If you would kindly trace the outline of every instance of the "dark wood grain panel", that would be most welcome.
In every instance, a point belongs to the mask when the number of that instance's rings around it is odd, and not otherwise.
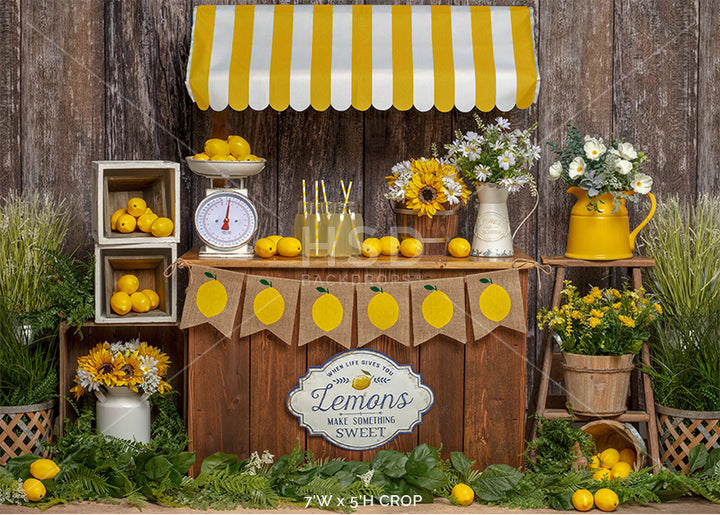
[[[20,190],[22,186],[22,174],[18,172],[22,169],[21,154],[21,20],[20,0],[4,1],[0,16],[0,66],[0,100],[0,191],[6,192],[12,189]]]
[[[697,103],[697,139],[698,152],[697,157],[697,194],[707,193],[711,195],[718,195],[720,191],[720,142],[717,137],[717,130],[720,126],[720,110],[716,108],[720,103],[720,92],[716,86],[720,81],[720,68],[716,65],[720,54],[720,40],[717,36],[717,28],[720,24],[720,12],[715,3],[702,0],[699,4],[698,21],[699,27]],[[692,174],[692,168],[687,171]]]

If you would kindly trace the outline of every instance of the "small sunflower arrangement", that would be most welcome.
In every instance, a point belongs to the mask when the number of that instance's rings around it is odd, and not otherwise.
[[[538,314],[539,326],[542,329],[546,327],[558,336],[562,351],[584,355],[609,355],[638,354],[643,344],[649,337],[648,327],[653,320],[662,313],[661,305],[645,297],[643,289],[637,290],[625,288],[621,291],[613,288],[602,290],[596,286],[586,295],[580,295],[570,281],[565,281],[565,287],[562,292],[565,303],[550,310],[542,308]]]
[[[141,388],[145,394],[151,395],[157,392],[162,393],[171,389],[170,385],[162,379],[168,371],[170,361],[168,356],[146,342],[141,342],[138,338],[127,342],[118,342],[111,344],[107,342],[99,343],[87,354],[78,358],[78,369],[74,380],[75,386],[70,390],[78,400],[87,392],[99,391],[101,388],[126,387],[137,393]]]
[[[462,203],[466,204],[470,193],[454,167],[446,162],[435,158],[421,158],[400,162],[393,167],[391,175],[387,177],[389,189],[386,197],[416,212],[417,216],[426,216],[431,218],[439,211],[446,210]]]

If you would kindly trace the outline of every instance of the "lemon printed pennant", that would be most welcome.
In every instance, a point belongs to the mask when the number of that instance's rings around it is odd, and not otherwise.
[[[367,312],[368,320],[377,328],[383,331],[389,329],[398,321],[399,313],[399,307],[397,302],[392,295],[384,291],[381,287],[371,286],[370,290],[376,293],[367,305]]]
[[[493,283],[492,279],[484,278],[478,279],[482,283],[488,285],[483,291],[479,298],[478,302],[481,313],[493,322],[500,322],[510,313],[512,304],[510,296],[504,288],[498,285]]]
[[[480,339],[500,326],[524,333],[527,329],[525,320],[526,316],[523,301],[518,270],[503,270],[501,271],[470,275],[465,278],[473,330],[475,340]]]
[[[297,304],[300,285],[300,281],[275,277],[248,275],[245,287],[245,300],[243,304],[242,321],[240,333],[241,337],[251,335],[267,329],[279,339],[289,345],[293,343],[293,335],[297,313]]]
[[[197,290],[195,297],[196,305],[198,309],[205,317],[210,318],[217,316],[224,311],[227,305],[228,299],[227,291],[225,287],[221,282],[217,280],[217,275],[210,272],[204,272],[204,275],[211,280],[202,284]]]
[[[267,287],[255,295],[253,302],[253,312],[259,321],[266,325],[271,325],[280,320],[285,310],[285,303],[283,298],[279,291],[273,287],[272,282],[266,279],[260,279],[259,283]]]
[[[358,347],[362,347],[381,336],[386,336],[406,346],[411,345],[410,334],[410,308],[408,283],[403,283],[381,282],[383,283],[364,283],[356,285]]]
[[[464,281],[462,277],[457,278],[433,279],[411,282],[410,287],[412,299],[413,342],[417,346],[438,335],[446,336],[461,342],[466,342],[465,299]]]
[[[354,285],[340,282],[314,282],[306,281],[301,284],[300,291],[300,313],[298,345],[303,345],[322,336],[327,336],[346,348],[351,347],[354,295]]]
[[[426,285],[423,287],[430,292],[425,298],[422,303],[422,315],[425,321],[434,328],[439,329],[447,325],[452,319],[454,312],[454,308],[452,302],[446,293],[439,291],[436,285]]]
[[[321,329],[326,332],[330,332],[336,328],[341,324],[343,317],[343,307],[341,303],[335,295],[331,294],[329,288],[316,287],[317,291],[323,294],[314,301],[311,312],[313,322]]]

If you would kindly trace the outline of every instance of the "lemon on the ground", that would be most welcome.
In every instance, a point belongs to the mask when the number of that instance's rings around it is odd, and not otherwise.
[[[127,201],[127,213],[135,217],[138,217],[146,212],[147,206],[146,201],[142,198],[138,197],[134,197]]]
[[[204,145],[204,152],[211,158],[218,155],[222,155],[227,156],[230,152],[229,144],[224,140],[217,138],[211,138],[206,141]]]
[[[119,315],[124,315],[130,312],[132,308],[132,302],[128,293],[118,291],[112,294],[110,301],[110,305],[112,310]]]
[[[433,290],[423,301],[421,308],[422,313],[425,320],[431,326],[439,329],[448,324],[452,318],[454,312],[454,308],[451,299],[443,292],[438,290],[436,286],[425,285],[425,289],[429,290]]]
[[[599,481],[608,480],[612,479],[611,471],[605,468],[601,468],[594,472],[592,476],[595,480]]]
[[[228,300],[227,290],[221,282],[217,280],[217,276],[209,272],[205,272],[205,276],[212,280],[201,285],[198,289],[196,295],[196,305],[199,311],[207,318],[211,318],[223,312],[227,304]]]
[[[353,389],[358,390],[364,390],[370,385],[372,380],[372,376],[367,372],[363,370],[364,375],[359,375],[353,378],[351,385]]]
[[[398,321],[399,315],[399,306],[393,296],[383,291],[382,288],[373,286],[369,288],[376,293],[369,301],[367,307],[367,315],[370,322],[376,327],[381,330],[385,330],[390,328]]]
[[[202,153],[195,154],[193,157],[193,159],[202,160],[209,160],[209,156],[204,152],[200,152]]]
[[[463,483],[459,483],[452,488],[451,495],[458,504],[464,506],[470,505],[474,501],[475,494],[472,488],[467,485]]]
[[[470,253],[471,249],[471,245],[466,239],[458,237],[459,238],[453,238],[448,244],[448,250],[450,254],[454,257],[462,258],[467,257]]]
[[[508,316],[511,310],[511,299],[505,288],[493,283],[491,279],[481,278],[480,282],[490,284],[483,291],[479,298],[479,306],[482,314],[490,320],[494,322],[499,322]]]
[[[419,257],[423,252],[423,245],[421,241],[415,238],[405,238],[400,244],[400,252],[403,256],[408,258]]]
[[[625,462],[619,461],[611,470],[611,475],[613,479],[625,479],[632,470],[632,466]]]
[[[398,239],[392,236],[384,236],[380,238],[381,252],[383,255],[390,256],[394,256],[399,253],[400,243]]]
[[[35,478],[41,480],[54,478],[60,471],[60,470],[56,463],[52,460],[44,458],[40,458],[32,463],[30,467],[30,473]]]
[[[134,231],[136,227],[137,222],[136,218],[128,213],[120,215],[117,219],[116,224],[116,230],[122,233],[130,233]]]
[[[154,220],[151,226],[151,233],[156,237],[166,237],[170,236],[173,232],[174,226],[173,221],[166,217],[159,217]]]
[[[363,256],[368,257],[375,257],[379,256],[382,250],[380,239],[372,237],[364,240],[361,247],[361,251]]]
[[[589,490],[585,489],[579,489],[573,493],[571,500],[572,500],[572,503],[576,510],[581,511],[588,511],[593,508],[594,503],[593,494]]]
[[[156,309],[159,306],[160,300],[158,293],[153,290],[149,289],[145,289],[140,292],[147,296],[150,301],[150,310]]]
[[[255,253],[259,256],[263,258],[268,258],[273,256],[276,252],[276,245],[271,239],[267,238],[260,238],[255,244]]]
[[[281,240],[283,237],[279,235],[269,235],[271,236],[267,236],[267,238],[272,240],[276,245],[280,239]]]
[[[602,468],[599,457],[598,455],[593,455],[590,460],[588,467],[591,469],[598,470]]]
[[[620,451],[620,461],[627,463],[634,466],[636,458],[636,452],[631,448],[626,448]]]
[[[284,257],[295,257],[301,253],[302,249],[301,241],[296,238],[292,237],[282,237],[277,243],[277,250],[278,254]]]
[[[141,292],[136,292],[132,294],[131,293],[130,297],[132,304],[132,311],[139,313],[144,313],[150,311],[151,302],[147,295]]]
[[[339,326],[343,318],[343,307],[338,298],[332,294],[326,288],[318,287],[315,289],[324,294],[317,298],[313,304],[311,311],[313,321],[319,328],[326,332],[332,331]]]
[[[227,140],[229,147],[229,151],[233,156],[238,157],[243,157],[251,154],[251,148],[249,144],[245,139],[240,136],[234,135],[230,135]]]
[[[28,478],[22,485],[24,491],[29,501],[35,502],[40,501],[44,497],[46,493],[46,489],[43,483],[37,479],[33,478]]]
[[[155,220],[159,218],[157,214],[153,213],[146,213],[137,218],[137,228],[141,231],[145,233],[151,233],[151,227]]]
[[[269,325],[273,324],[282,318],[285,310],[285,303],[283,298],[279,291],[272,286],[272,282],[261,278],[260,283],[268,287],[259,292],[255,297],[253,303],[253,311],[258,320],[264,324]]]
[[[612,469],[620,460],[620,454],[616,449],[612,448],[608,448],[601,452],[599,456],[602,467],[608,469]]]
[[[123,208],[124,209],[119,209],[114,212],[111,216],[111,229],[113,230],[117,230],[116,226],[118,218],[122,215],[127,214],[127,210]]]
[[[137,291],[139,287],[139,279],[133,274],[124,274],[117,280],[116,290],[127,293],[129,295]]]
[[[595,504],[600,510],[609,512],[615,510],[619,503],[619,498],[615,492],[607,488],[603,488],[598,490],[595,494],[594,499]]]

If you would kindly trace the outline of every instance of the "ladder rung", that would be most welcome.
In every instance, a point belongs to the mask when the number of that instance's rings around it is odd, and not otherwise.
[[[576,414],[573,416],[577,420],[589,420],[595,418],[605,418],[615,420],[622,422],[648,422],[650,418],[649,414],[644,411],[628,411],[616,417],[593,417]],[[560,418],[565,419],[570,419],[571,415],[564,409],[549,409],[540,414],[545,418],[550,419],[556,419]]]

